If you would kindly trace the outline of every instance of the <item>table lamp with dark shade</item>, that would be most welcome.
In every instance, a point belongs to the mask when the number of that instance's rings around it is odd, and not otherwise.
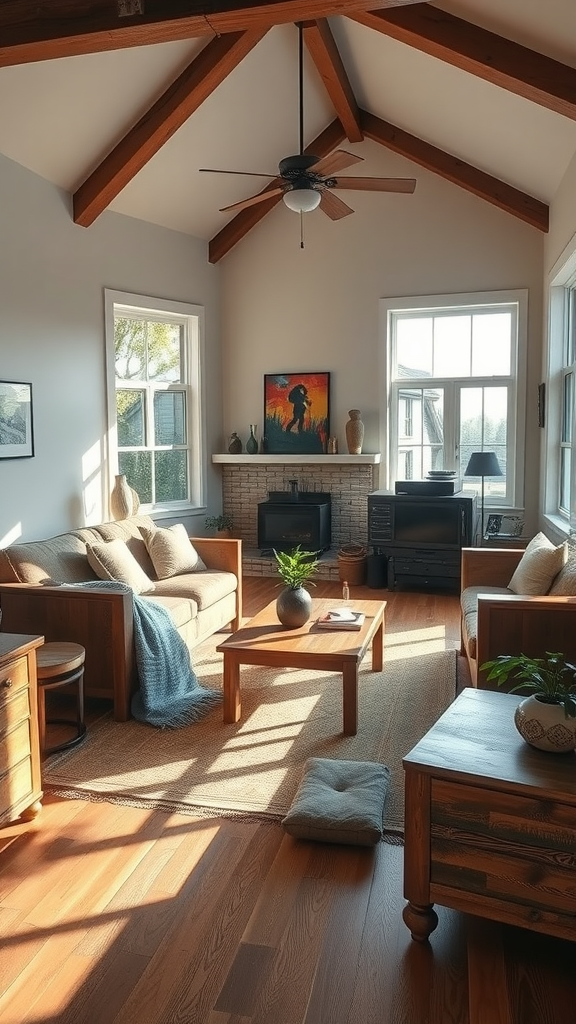
[[[478,451],[471,454],[469,461],[464,474],[466,476],[481,477],[481,541],[484,537],[484,485],[485,477],[503,476],[496,454],[492,451]]]

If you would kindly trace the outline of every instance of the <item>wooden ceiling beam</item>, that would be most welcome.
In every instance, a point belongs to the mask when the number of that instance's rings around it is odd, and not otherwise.
[[[101,214],[128,183],[252,49],[266,33],[267,28],[218,37],[210,42],[95,169],[73,195],[73,220],[86,228]]]
[[[363,138],[360,122],[359,108],[330,27],[324,18],[314,22],[303,22],[303,36],[305,44],[319,73],[337,116],[344,128],[348,141],[352,143],[361,142]]]
[[[282,196],[276,196],[271,199],[246,209],[237,214],[222,230],[209,241],[208,261],[213,264],[218,262],[254,227],[282,200]],[[319,159],[328,155],[345,140],[346,134],[340,121],[336,119],[303,151],[307,154],[317,156]],[[262,193],[281,183],[281,178],[277,178],[267,184]]]
[[[74,0],[51,0],[40,5],[36,0],[0,0],[0,66],[5,66],[185,39],[210,34],[236,32],[333,15],[343,15],[366,7],[366,0],[270,0],[252,3],[248,0]],[[388,7],[412,3],[416,0],[376,0],[374,7]]]
[[[547,205],[517,189],[412,135],[372,114],[361,110],[361,122],[365,136],[414,162],[543,232],[547,232],[549,225],[549,209]]]
[[[426,3],[419,3],[406,8],[386,11],[374,10],[349,14],[351,19],[529,100],[576,121],[576,69],[458,18]]]

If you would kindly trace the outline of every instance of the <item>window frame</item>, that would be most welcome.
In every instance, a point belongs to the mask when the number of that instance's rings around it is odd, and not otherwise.
[[[173,517],[174,513],[199,511],[206,508],[205,408],[202,369],[204,362],[204,306],[108,289],[104,289],[105,311],[105,336],[107,403],[107,434],[106,441],[108,502],[118,467],[119,448],[118,443],[115,362],[115,317],[127,311],[131,316],[141,313],[143,319],[171,320],[184,326],[183,353],[183,382],[172,385],[165,383],[151,390],[182,391],[186,392],[187,450],[189,501],[159,502],[152,504],[142,504],[140,511],[157,519]],[[141,389],[141,382],[123,381],[120,389]],[[148,438],[150,415],[148,411],[145,428]],[[146,447],[153,451],[158,447],[147,443]]]
[[[547,454],[544,464],[544,516],[547,522],[562,535],[567,536],[576,532],[576,408],[571,410],[571,438],[567,442],[563,440],[564,389],[566,376],[572,371],[573,389],[573,398],[576,393],[576,236],[574,236],[552,269],[549,276],[547,349],[546,366],[546,416],[544,440]],[[561,504],[562,480],[562,448],[570,450],[570,509],[564,509]]]
[[[380,328],[382,361],[382,392],[386,398],[385,411],[381,418],[380,449],[387,456],[381,467],[381,487],[392,490],[395,480],[396,455],[398,444],[394,397],[395,389],[429,387],[433,385],[444,387],[444,417],[446,424],[444,447],[457,455],[458,396],[462,388],[504,385],[508,386],[507,459],[507,492],[503,498],[493,503],[500,508],[522,509],[524,500],[524,432],[528,326],[528,289],[516,289],[496,292],[450,293],[440,295],[389,297],[380,299]],[[516,306],[516,334],[512,344],[510,376],[496,375],[490,376],[443,378],[403,378],[399,383],[392,378],[395,367],[394,320],[396,314],[424,313],[428,312],[434,315],[467,313],[493,306],[512,306]],[[466,467],[460,467],[461,476]]]

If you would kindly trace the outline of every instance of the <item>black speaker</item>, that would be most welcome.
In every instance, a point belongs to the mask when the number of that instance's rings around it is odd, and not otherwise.
[[[387,557],[383,555],[378,555],[374,554],[367,557],[367,586],[374,589],[387,589]]]

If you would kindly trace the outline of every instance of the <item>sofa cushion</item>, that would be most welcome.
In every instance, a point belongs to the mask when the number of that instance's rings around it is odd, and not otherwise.
[[[184,574],[207,569],[190,540],[183,524],[176,524],[168,528],[142,528],[142,533],[147,550],[153,565],[156,577],[161,580]]]
[[[549,596],[576,596],[576,559],[571,558],[563,567],[558,575],[555,579],[552,586],[549,591]]]
[[[111,541],[117,539],[123,540],[131,553],[149,578],[154,578],[154,569],[146,548],[142,533],[144,528],[153,529],[155,524],[150,516],[134,516],[123,520],[107,522],[96,527],[100,540]]]
[[[567,542],[555,547],[541,531],[529,543],[509,583],[509,588],[514,594],[524,596],[543,596],[547,594],[551,587],[555,578],[564,565],[567,559]]]
[[[96,530],[88,528],[82,530],[73,531],[44,540],[12,545],[2,550],[2,558],[0,568],[2,582],[17,582],[38,585],[52,581],[71,584],[97,579],[86,558],[86,542],[99,540]]]
[[[460,597],[463,622],[463,636],[469,656],[474,661],[477,656],[477,612],[479,595],[488,596],[510,595],[511,591],[507,588],[497,587],[489,587],[484,585],[465,588]]]
[[[189,622],[197,617],[198,609],[196,603],[183,597],[159,596],[155,589],[153,594],[143,596],[145,600],[157,603],[170,613],[176,627],[179,629],[183,627]]]
[[[126,584],[137,594],[142,594],[154,590],[154,584],[141,567],[122,540],[118,539],[108,542],[90,543],[86,545],[86,551],[88,562],[99,579],[117,581]]]
[[[214,571],[206,570],[173,577],[166,580],[156,581],[154,594],[160,596],[166,596],[185,597],[196,602],[199,611],[205,610],[225,597],[235,592],[237,587],[236,575],[225,571]]]
[[[282,823],[287,832],[297,838],[334,843],[369,846],[375,845],[381,839],[383,828],[383,812],[391,771],[384,765],[376,762],[354,761],[312,757],[306,763],[303,777],[292,804]]]

